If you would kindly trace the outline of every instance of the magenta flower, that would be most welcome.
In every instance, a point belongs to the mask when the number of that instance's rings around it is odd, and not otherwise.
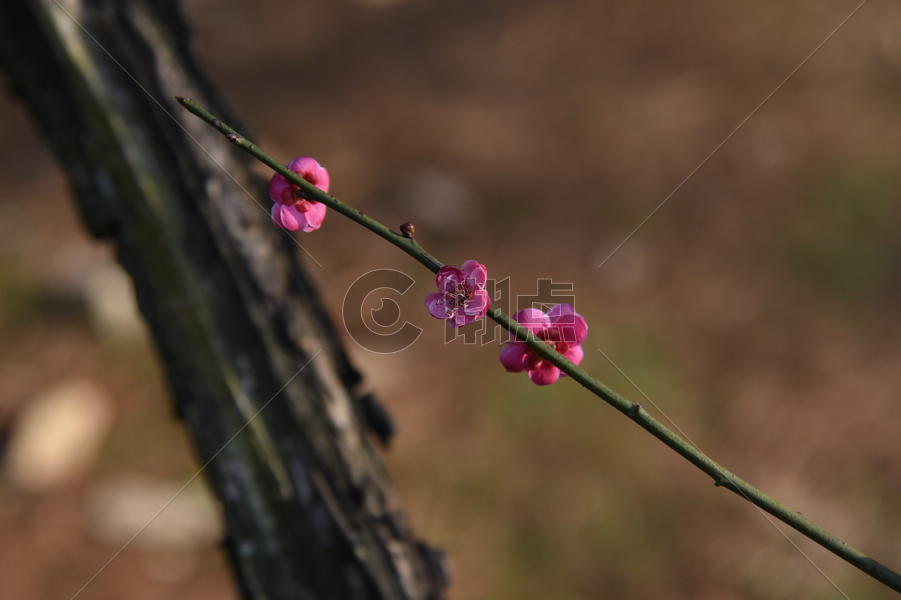
[[[577,365],[583,360],[583,349],[580,345],[587,335],[588,326],[584,318],[569,304],[557,304],[546,313],[540,310],[532,308],[522,310],[514,315],[514,319],[532,332],[535,336],[551,345],[558,352]],[[565,374],[556,366],[544,359],[523,341],[513,340],[504,345],[500,353],[500,361],[507,371],[512,372],[526,371],[533,382],[538,385],[552,384]]]
[[[268,191],[270,198],[274,203],[271,210],[271,218],[276,225],[292,231],[301,230],[307,232],[317,230],[321,225],[326,215],[326,206],[319,202],[304,199],[300,195],[300,188],[292,184],[281,174],[275,173],[269,182]],[[329,173],[315,159],[307,157],[299,157],[288,163],[287,168],[296,173],[304,179],[325,192],[329,189]]]
[[[457,327],[461,327],[484,317],[491,304],[490,297],[484,288],[487,280],[487,268],[476,260],[467,260],[460,268],[449,266],[441,267],[436,276],[436,283],[439,291],[428,295],[425,300],[425,304],[430,314],[435,318],[449,320]]]

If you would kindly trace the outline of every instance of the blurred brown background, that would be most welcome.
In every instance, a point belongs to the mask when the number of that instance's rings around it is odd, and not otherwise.
[[[329,167],[335,194],[392,226],[413,219],[420,242],[449,263],[476,257],[520,293],[532,293],[538,275],[575,284],[576,306],[591,322],[584,366],[621,391],[651,407],[597,348],[605,353],[706,452],[773,495],[889,565],[901,565],[901,457],[898,453],[901,340],[901,202],[901,4],[873,0],[601,269],[596,266],[851,10],[856,2],[592,2],[372,0],[231,3],[187,1],[200,59],[266,148],[278,156],[313,155]],[[418,281],[402,302],[405,318],[426,329],[422,339],[399,355],[376,355],[347,342],[356,362],[397,420],[399,433],[387,457],[419,534],[448,550],[453,566],[452,598],[837,598],[839,593],[760,515],[570,381],[541,389],[499,368],[496,346],[443,345],[441,324],[427,317],[420,300],[433,286],[430,275],[379,239],[332,213],[321,231],[299,239],[323,266],[308,264],[335,319],[349,284],[370,268],[399,267]],[[88,242],[77,221],[63,175],[21,108],[8,95],[0,98],[4,153],[0,171],[0,417],[7,446],[0,496],[0,576],[4,598],[68,598],[197,468],[168,398],[125,280],[106,249]],[[235,598],[218,546],[219,518],[202,485],[196,483],[85,592],[82,598]],[[851,598],[888,598],[891,593],[802,537],[787,533]]]

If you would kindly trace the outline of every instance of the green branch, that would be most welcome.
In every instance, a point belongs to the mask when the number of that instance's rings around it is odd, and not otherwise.
[[[499,309],[491,308],[487,315],[577,382],[626,416],[712,478],[715,485],[726,488],[762,509],[882,583],[901,593],[901,575],[839,539],[803,516],[780,503],[720,465],[687,441],[660,423],[638,404],[628,400],[593,377],[557,352]],[[319,202],[344,215],[390,242],[411,256],[434,273],[444,265],[423,249],[414,239],[396,232],[377,221],[322,191],[303,179],[189,98],[176,98],[186,109],[211,125],[226,136],[229,141],[244,150],[301,189],[305,197]]]

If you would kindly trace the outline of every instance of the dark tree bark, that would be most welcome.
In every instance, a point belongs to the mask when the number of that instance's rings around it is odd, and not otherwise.
[[[247,161],[202,122],[184,114],[172,98],[176,95],[192,96],[237,123],[192,59],[180,10],[175,0],[103,1],[99,0],[4,0],[0,5],[0,57],[13,91],[25,102],[69,174],[84,223],[94,237],[110,240],[133,281],[140,308],[149,324],[181,417],[188,429],[200,459],[222,505],[227,523],[226,550],[245,598],[304,598],[439,598],[446,583],[441,555],[417,540],[406,523],[385,468],[367,438],[360,376],[349,362],[307,276],[299,265],[293,240],[269,224],[267,215],[240,188],[245,187],[258,199],[264,197],[262,182],[251,175]],[[232,442],[227,441],[275,395],[275,399]]]

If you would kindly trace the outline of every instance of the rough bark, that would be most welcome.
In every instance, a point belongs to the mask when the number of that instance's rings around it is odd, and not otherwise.
[[[0,5],[0,57],[13,91],[24,100],[69,174],[84,223],[93,236],[111,241],[124,268],[131,275],[142,313],[149,324],[175,400],[202,463],[214,458],[205,471],[222,505],[227,525],[226,550],[245,598],[439,598],[446,583],[441,555],[415,538],[404,518],[385,468],[367,438],[365,415],[373,412],[356,370],[349,362],[307,276],[301,267],[293,241],[268,223],[266,212],[248,198],[241,186],[263,199],[263,183],[251,174],[247,161],[205,124],[182,113],[173,99],[176,94],[194,97],[236,121],[190,57],[185,26],[176,1],[45,0],[4,0]],[[232,436],[275,394],[279,394],[253,422],[217,455]]]

